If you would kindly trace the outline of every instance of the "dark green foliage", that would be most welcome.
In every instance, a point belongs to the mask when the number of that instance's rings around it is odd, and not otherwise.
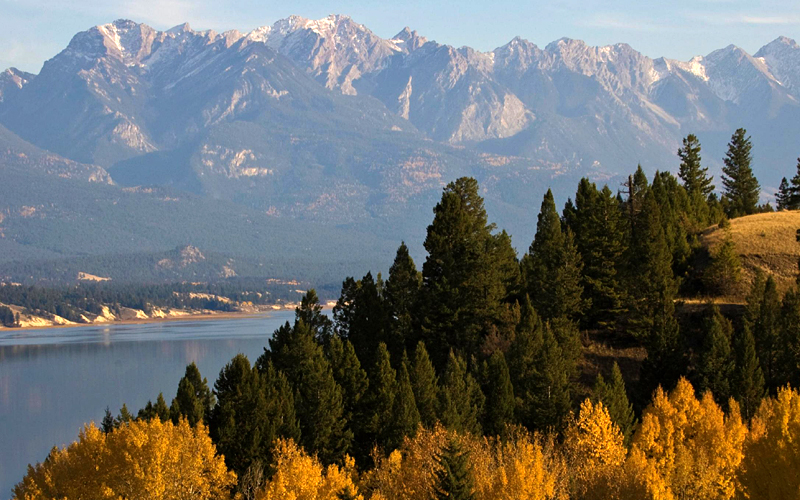
[[[173,400],[170,410],[170,414],[173,422],[177,423],[181,417],[185,417],[191,426],[195,426],[198,422],[206,421],[215,402],[214,396],[208,386],[207,380],[201,376],[199,370],[194,362],[193,362],[186,367],[185,376],[179,381],[178,390],[176,396]]]
[[[475,481],[469,465],[469,454],[458,441],[457,438],[451,438],[439,457],[440,468],[436,473],[435,495],[438,500],[472,500],[476,499],[475,490]]]
[[[513,302],[522,292],[522,277],[519,262],[516,251],[512,244],[511,236],[504,229],[501,232],[494,236],[492,260],[500,280],[506,291],[506,295],[503,300],[505,302]]]
[[[421,294],[421,332],[435,365],[440,368],[445,365],[451,348],[468,355],[477,354],[487,329],[496,321],[500,301],[508,294],[494,258],[496,240],[492,235],[493,225],[488,224],[483,199],[479,196],[477,182],[470,178],[461,178],[445,187],[441,200],[434,209],[434,219],[428,230],[424,245],[429,254],[423,266],[423,284]]]
[[[725,406],[732,393],[731,380],[733,376],[735,367],[735,359],[732,348],[733,327],[730,321],[722,315],[718,307],[713,306],[704,324],[704,334],[697,367],[696,384],[695,386],[699,394],[710,390],[718,404]]]
[[[679,176],[683,182],[683,185],[690,197],[699,194],[705,199],[714,191],[715,187],[712,183],[714,177],[708,175],[708,168],[701,166],[701,146],[699,141],[694,134],[690,134],[683,139],[683,146],[679,149],[677,154],[681,160],[679,168]]]
[[[764,377],[757,356],[755,342],[749,326],[745,323],[742,329],[735,332],[733,345],[735,353],[735,367],[732,379],[732,394],[739,404],[744,418],[749,419],[754,415],[762,399],[766,394]]]
[[[780,184],[778,192],[776,194],[776,198],[777,210],[788,210],[796,208],[792,206],[793,199],[792,198],[792,191],[786,178],[787,177],[783,177]]]
[[[333,322],[322,312],[322,308],[315,289],[311,289],[301,298],[301,303],[296,309],[295,313],[296,321],[303,321],[314,333],[317,339],[321,342],[325,342],[331,335],[333,331]]]
[[[750,137],[746,137],[746,129],[739,128],[732,136],[724,161],[722,182],[724,187],[724,200],[726,204],[726,213],[730,218],[753,214],[757,211],[760,190],[760,186],[753,173],[751,166],[752,158],[751,153],[752,145]]]
[[[348,422],[351,430],[356,435],[360,435],[361,431],[360,427],[364,419],[360,414],[362,401],[369,385],[368,377],[360,362],[352,345],[348,340],[344,340],[337,336],[332,336],[326,347],[334,378],[342,389],[344,408],[344,416]]]
[[[747,311],[745,320],[754,336],[756,351],[767,388],[773,393],[782,383],[779,357],[784,347],[780,344],[780,325],[781,303],[775,280],[770,276],[766,279],[760,273],[756,278],[747,300]]]
[[[414,334],[413,321],[416,303],[421,285],[422,277],[418,271],[406,245],[402,243],[398,250],[389,272],[389,276],[385,288],[385,297],[390,319],[389,334],[387,338],[387,345],[395,360],[405,349],[414,347],[413,340]]]
[[[600,191],[585,177],[580,183],[576,195],[576,203],[573,222],[569,224],[575,235],[575,242],[584,264],[582,276],[585,302],[588,306],[584,312],[584,323],[590,327],[597,327],[610,330],[615,327],[616,319],[625,309],[624,289],[620,281],[620,271],[623,265],[623,258],[626,246],[625,233],[620,205],[607,185]]]
[[[788,291],[784,296],[782,303],[780,326],[780,377],[782,383],[788,383],[793,387],[800,387],[800,292],[796,288]]]
[[[644,400],[649,399],[650,393],[660,384],[666,387],[672,387],[683,372],[683,365],[678,324],[675,316],[674,301],[677,291],[677,284],[672,271],[672,257],[669,250],[660,218],[660,211],[653,192],[648,190],[641,209],[636,217],[634,227],[635,239],[631,241],[629,279],[631,301],[629,327],[632,333],[643,341],[648,353],[641,372],[641,394]]]
[[[369,448],[367,453],[375,444],[388,452],[400,445],[396,441],[396,435],[394,431],[396,402],[398,386],[396,373],[391,364],[390,354],[385,344],[380,342],[375,356],[376,362],[370,374],[370,382],[368,390],[365,396],[364,405],[369,411],[368,420],[365,424],[365,434],[362,439]]]
[[[438,395],[439,391],[437,377],[426,348],[424,342],[420,341],[415,348],[414,359],[410,369],[410,380],[417,408],[423,425],[430,428],[438,421]]]
[[[439,393],[439,409],[438,414],[443,425],[448,428],[460,433],[470,433],[476,435],[481,435],[481,421],[485,398],[476,380],[467,370],[467,365],[464,359],[457,356],[451,351],[441,382]]]
[[[120,425],[128,423],[134,421],[135,419],[134,415],[128,410],[127,406],[124,402],[118,415],[116,418],[114,424],[115,427],[119,427]]]
[[[486,398],[483,429],[485,434],[491,436],[498,436],[503,434],[507,426],[515,423],[515,412],[516,402],[507,364],[504,355],[501,351],[495,351],[486,363],[484,378],[484,392]]]
[[[356,281],[349,277],[344,283],[341,296],[334,309],[334,314],[337,334],[351,342],[359,358],[365,366],[371,366],[375,360],[374,356],[380,343],[386,340],[389,327],[389,313],[382,295],[382,284],[374,280],[371,273],[367,273],[361,280]]]
[[[602,401],[606,407],[612,420],[620,429],[623,435],[626,445],[630,445],[631,440],[636,422],[633,406],[629,401],[624,381],[618,365],[615,361],[612,367],[610,379],[607,383],[601,374],[598,374],[593,392],[596,401]]]
[[[582,263],[576,247],[571,229],[562,232],[562,223],[557,211],[552,192],[548,190],[543,200],[538,218],[536,234],[527,254],[523,257],[522,264],[527,293],[531,298],[534,307],[544,319],[561,318],[575,319],[579,317],[584,306],[582,299],[583,290],[581,280]]]
[[[259,360],[258,369],[262,370],[271,360],[276,369],[284,373],[294,392],[295,409],[300,423],[301,435],[300,443],[311,453],[317,453],[323,462],[332,463],[349,450],[353,436],[345,416],[345,409],[342,389],[336,381],[330,364],[316,338],[315,333],[302,321],[297,321],[293,328],[286,325],[277,331],[270,341],[271,350],[266,352]]]
[[[105,411],[104,416],[101,423],[101,429],[104,433],[108,434],[115,428],[115,424],[113,415],[110,411],[109,407],[106,407]]]
[[[797,163],[797,171],[796,175],[792,177],[791,181],[791,185],[788,190],[789,194],[788,202],[786,208],[792,210],[800,209],[800,158],[798,158]]]
[[[651,188],[660,209],[660,219],[669,250],[672,255],[672,265],[674,273],[678,276],[684,275],[687,269],[687,262],[691,253],[687,232],[688,216],[691,212],[690,200],[685,189],[680,185],[675,177],[670,172],[656,172]],[[699,229],[704,229],[704,225]]]
[[[18,321],[13,312],[9,307],[5,306],[0,306],[0,325],[7,327],[14,327],[18,325]]]
[[[725,240],[712,257],[711,263],[703,275],[703,283],[706,289],[710,294],[718,296],[731,295],[736,295],[741,291],[742,277],[741,262],[730,234],[727,234]]]
[[[420,414],[417,407],[409,372],[409,362],[406,354],[404,353],[397,375],[397,385],[395,401],[393,429],[394,427],[394,435],[390,438],[387,449],[395,449],[399,447],[405,437],[413,437],[418,429],[421,421]]]
[[[273,442],[279,437],[299,439],[300,435],[291,389],[284,375],[268,365],[263,373],[251,366],[246,357],[240,353],[222,369],[214,387],[218,402],[212,412],[210,420],[210,433],[220,453],[224,455],[227,466],[241,476],[253,463],[271,463]]]
[[[517,403],[517,419],[528,428],[544,431],[551,429],[561,429],[570,410],[570,367],[564,356],[550,325],[544,325],[530,304],[523,304],[522,318],[509,352],[509,367]]]
[[[157,418],[162,422],[165,422],[170,419],[170,411],[163,397],[163,393],[159,393],[155,406],[150,400],[144,408],[140,409],[137,415],[137,420],[144,420],[148,421]]]

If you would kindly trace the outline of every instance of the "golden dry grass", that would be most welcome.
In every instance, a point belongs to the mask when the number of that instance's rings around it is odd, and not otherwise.
[[[785,290],[795,281],[798,270],[797,264],[800,257],[800,244],[796,240],[796,233],[800,226],[800,211],[784,211],[780,212],[753,215],[731,220],[729,228],[721,229],[715,225],[705,230],[702,237],[703,242],[713,254],[729,233],[741,258],[746,283],[751,283],[757,269],[774,276],[781,290]]]

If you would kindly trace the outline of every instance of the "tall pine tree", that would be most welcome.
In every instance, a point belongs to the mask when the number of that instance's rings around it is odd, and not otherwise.
[[[751,151],[752,145],[750,138],[746,136],[746,129],[739,128],[732,136],[724,161],[722,182],[724,187],[724,200],[728,217],[732,218],[752,214],[756,212],[758,205],[760,190],[760,186],[753,173],[751,165],[752,161]]]
[[[756,351],[765,380],[767,388],[774,393],[782,383],[780,365],[780,355],[784,347],[780,343],[780,329],[781,301],[776,282],[771,275],[765,279],[760,273],[756,278],[747,300],[747,310],[745,320],[754,336]]]
[[[214,397],[208,386],[207,379],[202,377],[195,363],[193,362],[186,367],[184,378],[179,381],[178,390],[175,398],[173,399],[170,411],[173,422],[177,423],[180,417],[185,417],[191,426],[195,426],[198,422],[206,421],[215,402]]]
[[[699,393],[711,391],[717,403],[724,407],[732,395],[732,388],[730,384],[735,370],[735,359],[732,348],[733,327],[730,321],[724,317],[717,306],[713,306],[705,322],[704,329],[704,335],[697,368],[696,387]]]
[[[783,177],[778,190],[776,194],[776,200],[777,210],[787,210],[796,209],[793,206],[792,191],[786,177]]]
[[[493,225],[488,224],[483,199],[479,196],[477,180],[470,178],[461,178],[445,187],[441,200],[434,209],[434,219],[428,230],[424,245],[429,254],[423,266],[423,284],[421,294],[421,333],[435,365],[441,369],[447,362],[449,351],[452,348],[467,355],[477,354],[484,337],[490,326],[494,324],[501,309],[500,302],[507,294],[501,274],[498,272],[494,249]]]
[[[414,355],[414,360],[410,368],[410,379],[417,408],[423,425],[428,428],[432,428],[438,420],[438,396],[439,390],[437,377],[426,348],[424,342],[420,341],[417,345]]]
[[[498,350],[493,353],[486,363],[484,378],[484,383],[486,399],[483,429],[485,434],[492,436],[498,436],[503,434],[507,426],[515,423],[515,410],[516,402],[507,364],[503,352]]]
[[[766,395],[764,379],[756,353],[755,341],[746,321],[742,329],[736,332],[734,341],[735,363],[734,374],[732,378],[733,395],[739,404],[744,418],[749,419],[753,417],[762,399]]]
[[[437,500],[472,500],[476,499],[475,488],[475,480],[469,462],[469,455],[457,438],[451,437],[438,458],[439,466],[436,472],[435,494]]]
[[[624,288],[620,279],[620,271],[624,263],[624,255],[626,247],[625,230],[619,203],[607,185],[600,191],[585,177],[580,183],[576,195],[574,222],[570,225],[575,235],[575,242],[584,264],[582,276],[585,302],[588,306],[585,311],[585,327],[611,330],[615,328],[617,319],[625,308]]]
[[[544,197],[538,217],[537,232],[528,252],[522,260],[527,293],[531,298],[534,307],[544,319],[565,317],[571,319],[577,319],[582,312],[584,306],[582,298],[583,290],[581,280],[582,263],[576,247],[571,229],[562,232],[562,223],[557,211],[552,191],[548,190]]]
[[[701,166],[701,146],[699,141],[694,134],[690,134],[683,139],[683,144],[677,153],[681,161],[679,168],[679,176],[683,182],[685,189],[691,198],[699,194],[704,200],[714,191],[715,187],[712,183],[713,177],[708,175],[708,168]]]
[[[439,394],[439,415],[442,423],[446,428],[461,433],[481,434],[481,422],[485,398],[475,378],[468,372],[466,362],[451,351],[442,379]]]
[[[403,242],[398,249],[393,263],[390,269],[385,289],[385,295],[391,323],[387,344],[394,359],[398,359],[400,353],[415,346],[415,340],[413,321],[417,301],[422,280],[421,275],[418,271],[414,262],[409,253],[408,247]]]
[[[595,400],[603,402],[604,406],[608,409],[609,415],[614,423],[618,426],[623,435],[626,445],[630,444],[636,422],[633,406],[629,401],[623,377],[618,365],[615,361],[612,367],[610,379],[607,383],[601,374],[598,374],[593,391]]]

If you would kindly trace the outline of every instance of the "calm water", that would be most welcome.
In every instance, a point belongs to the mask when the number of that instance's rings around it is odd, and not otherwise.
[[[236,354],[243,353],[253,362],[261,353],[273,331],[295,315],[292,311],[278,311],[267,316],[251,318],[81,327],[45,330],[16,330],[0,332],[0,500],[11,498],[11,488],[24,477],[28,464],[42,461],[54,445],[62,446],[75,440],[81,425],[90,421],[100,422],[108,405],[115,414],[124,402],[133,413],[163,392],[168,405],[174,396],[186,365],[194,361],[212,386],[221,368]]]

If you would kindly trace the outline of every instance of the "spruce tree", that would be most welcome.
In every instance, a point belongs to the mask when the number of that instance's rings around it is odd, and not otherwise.
[[[254,463],[271,463],[274,440],[278,438],[300,438],[291,388],[284,376],[268,363],[263,373],[251,366],[246,356],[239,354],[223,367],[214,386],[219,401],[210,415],[209,430],[220,453],[225,457],[226,465],[240,476]]]
[[[633,405],[629,401],[623,377],[619,368],[618,364],[614,362],[612,368],[610,379],[607,383],[601,374],[598,374],[594,388],[594,397],[596,401],[602,401],[604,405],[607,409],[612,420],[620,429],[623,435],[626,445],[630,445],[636,421]]]
[[[741,262],[734,243],[728,232],[724,241],[712,256],[712,260],[703,277],[703,282],[708,292],[716,296],[736,295],[740,292],[742,280]]]
[[[106,434],[110,433],[115,427],[115,422],[113,414],[110,412],[110,408],[107,406],[105,410],[105,413],[101,423],[101,430]]]
[[[294,403],[300,423],[301,438],[300,443],[309,453],[317,453],[324,463],[331,463],[339,459],[349,450],[353,436],[346,419],[342,390],[334,377],[332,368],[321,347],[315,338],[315,332],[299,320],[292,329],[283,332],[280,340],[273,345],[274,338],[270,340],[271,352],[268,360],[273,362],[276,369],[284,373],[294,391]]]
[[[617,319],[624,311],[625,304],[624,291],[620,278],[620,271],[624,263],[624,254],[626,246],[624,225],[618,201],[606,185],[601,192],[585,177],[580,183],[576,195],[576,203],[574,221],[570,226],[575,234],[575,242],[584,265],[582,274],[585,303],[589,305],[584,314],[586,327],[614,330]]]
[[[421,292],[421,333],[435,366],[441,369],[446,364],[450,348],[470,355],[477,354],[486,332],[495,321],[500,310],[500,302],[507,293],[494,256],[493,225],[488,224],[483,199],[478,195],[478,183],[473,178],[461,178],[445,187],[441,200],[434,209],[434,219],[428,230],[424,245],[429,254],[423,266],[423,284]]]
[[[470,433],[474,435],[480,435],[482,414],[485,398],[473,376],[467,370],[466,362],[451,351],[441,383],[439,394],[439,414],[442,424],[448,429],[461,433]]]
[[[170,410],[171,417],[174,423],[177,423],[180,417],[185,417],[191,426],[195,426],[199,422],[206,421],[215,402],[214,396],[208,386],[207,379],[202,377],[195,363],[193,362],[186,367],[185,374],[179,382],[178,388],[176,396],[173,400]]]
[[[512,303],[519,298],[522,291],[522,278],[519,261],[517,253],[512,244],[511,236],[503,229],[501,232],[494,236],[492,243],[492,260],[496,269],[497,275],[505,290],[503,301],[507,303]]]
[[[368,421],[366,428],[365,443],[361,443],[369,446],[368,452],[375,445],[388,452],[393,450],[398,443],[394,442],[395,404],[398,387],[396,373],[391,364],[390,354],[385,344],[380,342],[375,357],[376,363],[370,374],[370,382],[368,390],[365,396],[365,407],[369,409]]]
[[[712,183],[713,177],[708,175],[708,168],[702,167],[700,154],[701,150],[700,142],[694,134],[690,134],[683,139],[683,146],[679,149],[677,154],[681,160],[679,168],[679,175],[690,198],[697,194],[701,195],[704,200],[714,191],[715,187]]]
[[[723,316],[718,307],[713,306],[704,326],[704,335],[697,368],[696,387],[699,393],[711,391],[718,404],[725,406],[732,395],[732,388],[730,384],[735,368],[735,358],[731,347],[733,327],[729,320]]]
[[[343,286],[342,294],[334,310],[337,334],[351,342],[361,362],[366,366],[372,366],[376,361],[374,356],[377,351],[379,343],[386,342],[390,328],[390,312],[383,297],[381,287],[369,271],[362,279],[356,282],[351,279],[346,280]],[[398,344],[397,349],[402,349]]]
[[[749,297],[746,319],[754,336],[758,358],[764,375],[767,388],[774,393],[782,384],[780,373],[779,358],[783,347],[780,343],[780,329],[781,299],[774,279],[771,275],[765,281],[757,279]]]
[[[394,359],[406,349],[414,347],[414,331],[413,320],[422,280],[421,275],[418,271],[414,262],[409,253],[408,247],[403,242],[398,249],[393,263],[389,272],[389,277],[386,283],[385,296],[391,323],[387,344]]]
[[[170,419],[170,414],[169,409],[166,403],[162,393],[159,393],[154,409],[155,414],[163,423]]]
[[[788,210],[793,209],[792,204],[792,192],[786,177],[783,177],[778,190],[776,194],[776,198],[777,210]]]
[[[406,437],[414,437],[417,431],[421,421],[420,414],[417,407],[409,371],[409,361],[405,351],[398,372],[393,425],[394,433],[389,442],[389,449],[397,449]]]
[[[752,158],[751,153],[752,145],[750,137],[746,137],[746,129],[739,128],[732,136],[724,161],[722,182],[724,187],[724,199],[727,205],[726,210],[728,217],[732,218],[756,213],[758,205],[760,186],[753,173],[751,166]]]
[[[119,427],[120,425],[129,423],[135,420],[135,418],[131,412],[130,412],[125,403],[123,403],[119,413],[115,420],[114,427]]]
[[[797,163],[796,175],[792,177],[790,183],[789,192],[790,194],[787,208],[791,210],[795,210],[800,209],[800,158],[798,158]]]
[[[439,467],[436,473],[435,495],[438,500],[472,500],[476,499],[475,488],[475,481],[469,463],[469,456],[467,451],[456,438],[452,436],[438,458]]]
[[[333,326],[332,322],[322,311],[322,307],[315,289],[311,289],[305,293],[301,300],[300,304],[295,311],[295,320],[304,322],[314,333],[317,339],[323,343],[329,338],[333,330]]]
[[[435,371],[428,354],[424,342],[420,341],[415,349],[414,358],[410,371],[410,379],[415,400],[422,424],[428,428],[432,428],[438,420],[438,383]]]
[[[676,383],[683,371],[679,329],[674,312],[674,301],[677,291],[677,284],[672,271],[672,257],[669,251],[660,219],[660,211],[652,190],[648,190],[641,210],[637,215],[634,228],[637,238],[631,242],[629,276],[629,295],[631,299],[631,317],[629,321],[629,329],[643,341],[647,349],[647,355],[641,371],[641,395],[646,401],[651,393],[659,384],[669,387]]]
[[[744,418],[749,420],[753,417],[762,399],[766,395],[764,379],[756,353],[755,341],[746,321],[744,325],[735,335],[734,347],[736,363],[732,379],[733,395],[739,404]]]
[[[780,363],[780,379],[782,384],[788,383],[793,387],[800,387],[800,292],[796,287],[785,293],[782,304],[780,323],[780,338],[779,342],[781,346]]]
[[[563,317],[574,319],[579,318],[583,308],[582,296],[583,292],[581,281],[582,263],[575,244],[571,229],[562,232],[562,223],[557,211],[552,191],[548,190],[544,197],[538,217],[536,234],[527,254],[523,257],[522,264],[527,293],[531,298],[534,308],[546,319]]]
[[[692,210],[689,198],[685,189],[670,172],[656,172],[651,188],[660,210],[660,219],[669,250],[672,255],[672,267],[675,274],[679,276],[686,273],[692,250],[689,244],[687,230],[687,217]],[[705,229],[706,225],[704,222],[699,230]]]
[[[507,364],[503,352],[498,350],[493,353],[486,364],[484,385],[486,398],[483,431],[490,436],[498,436],[504,434],[506,427],[516,422],[514,418],[516,402]]]
[[[347,421],[354,436],[361,436],[364,418],[361,414],[363,399],[369,385],[368,375],[362,367],[360,362],[352,345],[348,340],[344,340],[337,336],[333,336],[327,346],[327,353],[336,383],[341,387],[342,391],[344,410],[344,417]]]

